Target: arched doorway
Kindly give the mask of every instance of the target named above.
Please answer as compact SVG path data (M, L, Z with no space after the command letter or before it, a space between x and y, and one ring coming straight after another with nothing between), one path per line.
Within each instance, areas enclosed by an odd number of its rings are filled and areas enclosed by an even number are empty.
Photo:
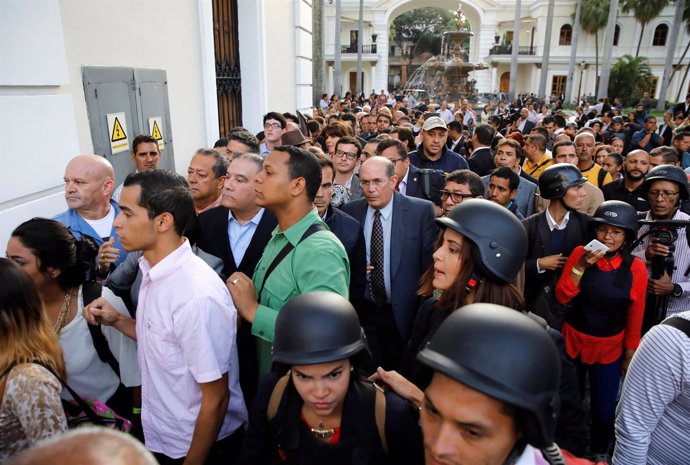
M500 86L499 91L504 93L508 93L509 91L510 79L510 74L509 72L505 72L501 75L500 80Z

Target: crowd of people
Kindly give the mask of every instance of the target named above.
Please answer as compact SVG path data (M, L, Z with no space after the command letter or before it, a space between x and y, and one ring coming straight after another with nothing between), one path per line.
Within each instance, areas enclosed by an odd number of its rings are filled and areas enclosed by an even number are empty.
M323 97L313 114L267 112L259 135L240 127L192 156L185 176L158 169L163 154L154 138L142 134L133 140L131 158L137 170L116 187L114 169L103 156L78 155L64 169L66 210L52 218L29 218L13 230L0 266L0 463L40 463L40 457L91 453L94 447L66 448L71 443L121 444L135 463L184 464L421 464L450 463L514 465L553 463L682 464L690 454L690 188L690 94L658 123L645 96L627 117L618 102L583 103L570 115L560 104L528 95L478 108L466 99L436 102L382 92L369 96ZM131 422L130 439L93 430L80 436L72 433L74 400L66 386Z

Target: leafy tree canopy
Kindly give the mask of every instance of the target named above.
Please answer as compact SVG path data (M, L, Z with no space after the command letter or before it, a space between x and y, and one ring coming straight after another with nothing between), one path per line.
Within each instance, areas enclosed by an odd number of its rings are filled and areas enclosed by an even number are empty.
M391 40L402 47L403 43L408 41L413 43L412 55L417 55L424 52L430 52L437 55L440 52L442 32L455 29L455 16L453 11L436 8L426 7L409 11L399 16L391 23L390 34Z

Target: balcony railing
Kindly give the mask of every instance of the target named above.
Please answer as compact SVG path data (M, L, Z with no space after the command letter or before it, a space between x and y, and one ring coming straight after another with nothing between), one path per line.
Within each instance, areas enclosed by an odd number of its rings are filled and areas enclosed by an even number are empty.
M377 53L377 47L375 43L370 45L362 45L362 53L369 54L373 54ZM355 44L353 45L341 45L341 53L352 53L357 54L357 45Z
M489 55L512 55L512 45L495 45L489 50ZM518 55L536 55L536 47L532 46L519 46L518 49Z

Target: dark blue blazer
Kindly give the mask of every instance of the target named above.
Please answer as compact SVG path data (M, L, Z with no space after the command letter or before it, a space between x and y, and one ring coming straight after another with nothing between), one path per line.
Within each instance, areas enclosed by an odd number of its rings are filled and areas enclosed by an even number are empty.
M438 235L438 229L434 221L435 215L433 204L426 200L405 196L395 191L393 208L390 251L391 305L400 335L406 341L410 336L412 327L420 301L416 293L419 286L419 279L432 263L432 255L434 251L434 245ZM364 225L368 206L365 198L345 204L342 209Z
M325 223L341 242L347 252L350 264L350 289L349 287L350 300L356 309L363 298L366 287L366 246L362 227L356 219L339 209L329 206L326 215Z
M441 198L440 191L445 187L445 177L442 171L435 170L430 172L430 190L431 198L428 198L424 195L422 181L423 177L420 169L411 164L410 163L407 178L406 195L409 196L432 201L435 204L441 206Z

